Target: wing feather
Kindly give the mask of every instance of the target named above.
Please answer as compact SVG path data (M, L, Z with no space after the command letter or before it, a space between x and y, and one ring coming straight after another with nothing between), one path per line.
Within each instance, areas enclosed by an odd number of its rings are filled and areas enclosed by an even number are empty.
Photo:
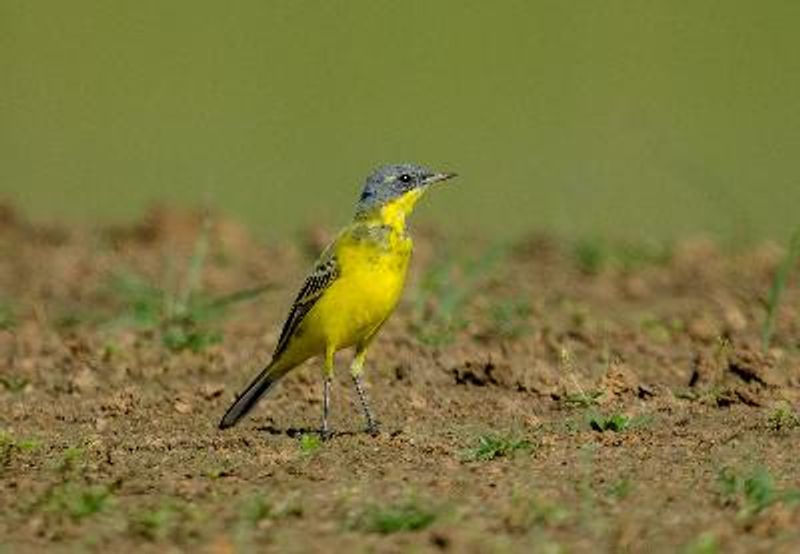
M293 335L303 319L327 289L340 275L339 266L335 256L323 254L312 272L307 278L296 298L281 332L279 340L272 358L280 356L286 349Z

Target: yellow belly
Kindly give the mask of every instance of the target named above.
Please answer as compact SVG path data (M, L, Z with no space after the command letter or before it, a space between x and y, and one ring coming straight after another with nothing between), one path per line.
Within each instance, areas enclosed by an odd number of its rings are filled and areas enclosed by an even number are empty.
M374 246L347 244L337 250L337 258L340 268L340 276L324 293L300 324L296 338L290 346L291 353L289 357L305 358L322 354L329 349L338 350L350 347L366 340L374 334L396 307L404 285L411 248L410 244L385 251Z

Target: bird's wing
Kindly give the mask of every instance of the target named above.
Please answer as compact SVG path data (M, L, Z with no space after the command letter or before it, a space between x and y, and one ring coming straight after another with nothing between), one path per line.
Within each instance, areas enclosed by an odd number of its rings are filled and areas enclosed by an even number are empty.
M340 268L335 256L332 252L332 248L329 248L321 255L312 272L307 278L295 300L286 321L283 326L279 340L272 358L276 358L283 353L295 331L303 319L327 289L340 276Z

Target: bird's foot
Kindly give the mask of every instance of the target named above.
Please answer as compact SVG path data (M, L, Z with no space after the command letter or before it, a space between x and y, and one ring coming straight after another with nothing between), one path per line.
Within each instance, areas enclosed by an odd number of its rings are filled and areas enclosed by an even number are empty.
M380 424L376 421L370 421L365 428L365 432L374 438L380 434Z
M319 429L319 434L321 441L328 441L334 437L335 433L331 428L326 426Z

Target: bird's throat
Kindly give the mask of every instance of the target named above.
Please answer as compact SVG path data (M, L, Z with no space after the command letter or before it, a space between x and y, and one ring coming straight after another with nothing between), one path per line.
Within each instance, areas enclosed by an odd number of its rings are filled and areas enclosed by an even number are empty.
M395 231L401 234L405 233L405 222L406 218L413 210L417 202L424 192L424 189L414 189L391 201L385 204L378 209L376 215L381 224L389 226Z

